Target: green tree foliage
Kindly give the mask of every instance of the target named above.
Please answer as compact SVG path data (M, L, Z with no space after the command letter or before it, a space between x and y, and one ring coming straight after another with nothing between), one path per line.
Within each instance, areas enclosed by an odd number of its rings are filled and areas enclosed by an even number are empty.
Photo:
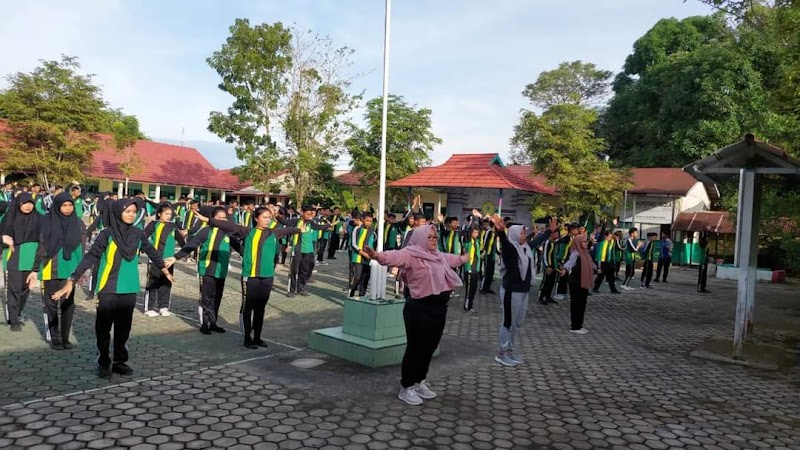
M259 189L267 193L274 191L274 174L285 165L280 156L274 136L279 125L278 112L279 101L288 91L288 71L292 65L291 48L291 32L280 23L251 26L247 19L237 19L229 29L230 35L221 49L208 58L207 63L223 78L218 88L234 97L234 101L225 112L214 111L210 113L208 129L229 143L234 144L237 156L243 163L232 171L240 180L251 182Z
M126 118L120 111L108 109L99 87L93 84L93 76L80 74L80 65L75 57L62 56L58 61L44 61L30 73L18 73L8 76L9 87L0 93L0 119L4 119L6 128L0 141L4 142L2 164L2 170L35 173L37 179L47 186L82 181L90 164L92 152L99 148L97 133L111 133L112 118Z
M527 85L523 93L532 103L543 108L548 108L553 105L564 104L587 105L602 100L609 88L609 79L613 76L612 72L598 69L594 64L580 61L562 62L557 69L544 72L538 77L535 83Z
M391 95L388 100L387 125L387 165L386 178L388 182L397 180L417 172L424 166L431 164L430 153L435 145L441 144L442 140L435 136L431 129L431 110L410 105L400 96ZM365 127L360 127L352 122L348 125L350 132L345 144L351 158L351 170L361 175L361 180L364 186L373 186L377 190L380 173L380 158L382 118L382 97L367 101L364 117ZM398 189L389 189L387 204L406 204L406 191Z
M514 148L517 162L521 159L532 164L535 173L546 176L548 184L558 189L561 211L556 211L553 203L535 200L534 214L538 216L557 213L569 219L575 219L584 214L591 212L601 216L605 214L604 208L617 202L620 193L627 185L625 174L611 169L603 157L605 142L595 134L599 112L588 106L605 95L605 91L593 88L606 82L612 73L595 70L593 65L576 62L569 65L587 68L591 71L595 71L593 76L576 78L585 81L576 83L574 71L564 69L564 64L554 71L542 73L536 83L528 86L523 94L536 106L545 107L541 115L531 111L523 111L519 123L515 128L511 143ZM564 86L578 86L572 94L565 91ZM555 99L567 99L562 103L552 103ZM559 76L567 79L559 81Z
M748 2L753 5L746 10L737 5L725 5L721 2L710 2L723 9L729 8L743 16L739 21L725 20L731 17L720 13L711 16L661 20L634 44L634 52L627 58L624 71L615 77L614 94L601 119L600 133L609 143L609 154L616 164L644 167L665 166L680 167L740 139L747 132L754 132L761 139L770 141L791 151L797 146L798 115L784 105L796 105L781 99L780 93L788 85L786 75L786 47L776 28L780 14L777 10L757 2Z
M253 26L245 19L238 19L230 29L231 34L220 50L207 59L208 64L217 71L222 79L219 88L235 98L226 112L212 112L209 119L209 130L236 146L237 156L244 162L234 173L263 189L272 190L273 173L282 168L288 169L297 203L303 203L306 196L325 181L326 168L334 158L333 151L340 142L344 127L340 126L344 115L354 106L354 97L347 93L350 82L343 74L350 64L351 49L334 47L331 40L303 30L286 28L280 22Z

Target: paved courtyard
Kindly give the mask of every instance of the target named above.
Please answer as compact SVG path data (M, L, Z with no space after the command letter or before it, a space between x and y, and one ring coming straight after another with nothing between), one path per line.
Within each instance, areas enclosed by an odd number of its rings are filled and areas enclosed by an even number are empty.
M94 376L93 304L79 291L72 351L51 351L42 339L41 299L37 287L26 308L27 323L21 334L0 326L0 448L115 448L160 449L207 448L487 449L513 448L570 449L744 449L749 448L800 449L800 367L769 371L699 359L688 355L697 345L713 336L731 336L736 284L712 280L708 297L694 293L694 270L674 268L669 283L616 296L604 293L590 297L586 326L592 332L583 336L568 333L569 303L545 306L531 302L519 352L527 363L511 369L492 363L499 318L496 296L480 297L477 317L463 315L457 300L451 304L440 356L434 359L429 380L440 397L416 408L397 401L399 367L368 369L311 351L306 346L309 330L341 324L345 266L342 255L330 265L318 267L310 297L285 298L286 270L280 269L265 321L268 349L250 350L241 346L238 322L241 292L235 260L220 314L227 333L204 336L197 331L197 282L192 264L178 263L172 301L173 317L147 318L137 310L129 345L134 376L100 380ZM757 294L756 329L760 340L800 341L800 286L796 283L782 286L760 285Z

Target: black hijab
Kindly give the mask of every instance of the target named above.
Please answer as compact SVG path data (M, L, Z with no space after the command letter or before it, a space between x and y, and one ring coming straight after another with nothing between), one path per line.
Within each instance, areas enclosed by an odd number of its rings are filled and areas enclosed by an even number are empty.
M82 238L81 221L74 212L70 215L66 216L61 213L60 208L65 202L74 203L70 193L66 192L62 192L54 197L52 206L49 214L43 217L43 222L41 228L41 242L44 243L46 258L52 258L58 253L59 249L63 248L63 256L65 260L69 261L74 251L81 243Z
M123 211L135 202L131 199L121 199L106 205L110 211L108 215L109 220L106 225L121 255L126 261L130 261L137 256L142 234L131 224L126 224L122 219Z
M25 203L30 203L35 204L32 194L28 192L23 192L16 196L12 201L7 214L4 219L5 224L4 229L4 234L11 236L14 241L15 246L28 242L38 242L40 230L40 215L34 208L31 213L26 214L21 212L20 207Z

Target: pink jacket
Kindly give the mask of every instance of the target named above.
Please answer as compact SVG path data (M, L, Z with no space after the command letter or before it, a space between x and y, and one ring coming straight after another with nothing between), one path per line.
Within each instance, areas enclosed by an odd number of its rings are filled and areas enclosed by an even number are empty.
M437 263L421 258L412 254L405 249L381 252L377 254L376 260L380 265L396 267L402 270L403 278L411 293L411 297L417 299L435 295L461 285L460 280L451 270L462 265L469 259L468 255L441 254L449 267L430 266Z

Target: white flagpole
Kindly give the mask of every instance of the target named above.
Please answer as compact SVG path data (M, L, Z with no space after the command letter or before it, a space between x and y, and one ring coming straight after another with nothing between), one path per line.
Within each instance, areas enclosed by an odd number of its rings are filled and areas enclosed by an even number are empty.
M378 251L383 251L383 241L384 219L386 208L386 172L387 156L386 152L387 144L388 100L390 33L391 0L385 0L385 18L383 76L383 94L382 117L380 173L379 195L378 222L376 242ZM370 297L374 300L383 298L385 294L386 274L386 268L373 263L372 285L370 291Z

